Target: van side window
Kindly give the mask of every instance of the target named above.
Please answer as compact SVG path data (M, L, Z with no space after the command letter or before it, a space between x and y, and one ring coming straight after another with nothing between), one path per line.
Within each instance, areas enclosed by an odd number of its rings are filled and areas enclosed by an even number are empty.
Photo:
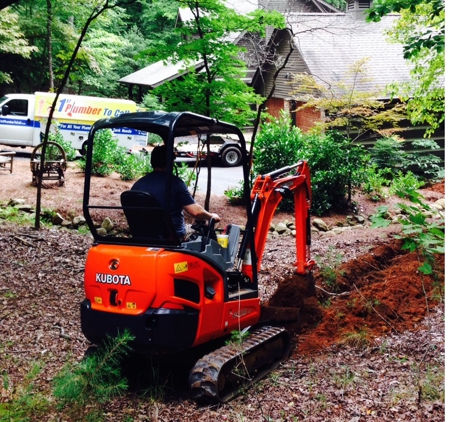
M22 116L27 116L28 112L28 100L20 99L13 99L8 102L8 103L4 104L9 106L9 114L13 115Z

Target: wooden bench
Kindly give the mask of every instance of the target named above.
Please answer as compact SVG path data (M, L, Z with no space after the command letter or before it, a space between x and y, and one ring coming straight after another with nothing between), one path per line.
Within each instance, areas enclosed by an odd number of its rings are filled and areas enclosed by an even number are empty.
M65 179L64 173L65 173L67 166L67 161L64 149L60 144L49 140L46 144L45 160L43 164L43 169L41 169L41 158L42 150L45 145L44 142L37 145L32 152L30 160L30 168L32 172L32 182L35 187L39 184L40 177L43 182L53 180L57 180L59 186L63 186ZM48 186L43 184L44 188Z
M0 152L0 170L8 170L8 168L11 174L13 170L13 162L16 152L10 151L12 152ZM6 166L9 165L9 168Z

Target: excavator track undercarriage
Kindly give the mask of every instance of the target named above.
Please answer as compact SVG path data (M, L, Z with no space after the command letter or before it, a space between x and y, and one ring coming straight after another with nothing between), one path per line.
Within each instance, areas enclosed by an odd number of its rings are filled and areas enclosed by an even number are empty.
M254 331L241 342L234 342L218 349L200 359L191 371L189 377L192 397L198 402L225 403L241 393L246 388L258 381L274 369L277 365L288 357L290 352L290 340L288 332L284 329L279 327L264 326Z

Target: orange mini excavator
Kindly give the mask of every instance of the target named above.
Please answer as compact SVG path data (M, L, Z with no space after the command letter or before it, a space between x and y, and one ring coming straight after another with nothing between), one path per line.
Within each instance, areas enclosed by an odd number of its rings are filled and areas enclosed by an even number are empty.
M115 197L107 191L95 189L94 182L97 178L92 177L94 149L99 143L100 133L107 130L117 133L145 133L158 135L166 146L169 163L174 161L174 144L184 137L195 136L205 140L213 135L233 135L238 137L242 157L247 157L244 135L236 126L189 112L162 112L157 111L125 114L96 122L90 131L87 143L83 211L94 240L87 257L84 276L85 298L81 304L81 324L84 335L93 344L100 345L106 338L127 330L134 336L133 347L135 351L156 354L174 354L188 350L208 350L197 361L189 375L191 394L198 401L227 402L245 386L260 379L290 355L289 333L282 327L270 325L258 293L258 274L272 218L276 209L283 197L293 197L295 205L296 241L296 274L307 274L314 263L310 258L310 177L307 163L303 161L257 177L251 192L249 159L242 162L247 223L243 228L230 221L223 230L215 229L213 220L197 228L197 234L185 242L180 242L170 221L167 196L160 202L145 192L125 191ZM240 344L226 342L234 331L250 331ZM173 165L168 165L166 192L170 194ZM220 242L217 233L227 235L225 242ZM217 345L211 351L203 345ZM272 324L278 312L272 312Z

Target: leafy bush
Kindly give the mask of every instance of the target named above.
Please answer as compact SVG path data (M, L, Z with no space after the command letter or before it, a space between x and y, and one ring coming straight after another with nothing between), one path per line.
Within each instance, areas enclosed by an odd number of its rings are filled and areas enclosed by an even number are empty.
M434 254L441 254L445 253L445 220L441 218L438 220L431 219L427 217L427 213L434 213L430 206L422 200L423 196L414 191L406 190L396 192L398 196L408 198L416 205L397 204L403 212L399 220L402 225L402 235L394 236L404 241L402 249L408 250L412 252L415 251L422 256L423 262L419 269L422 274L429 274L433 273ZM391 222L388 218L388 206L383 206L378 208L376 213L370 217L372 222L372 227L378 228L383 227L387 227Z
M134 180L139 178L152 170L150 159L148 154L138 153L132 154L126 154L118 156L118 163L114 167L116 172L120 174L122 180Z
M352 143L349 139L334 130L329 132L324 136L314 135L303 135L299 128L293 127L289 116L282 112L280 119L273 119L268 123L264 124L260 133L256 138L255 149L253 160L253 174L265 174L272 171L295 163L301 160L307 160L310 168L312 191L312 212L319 215L323 214L333 207L341 205L346 206L351 200L352 189L363 181L364 168L369 156L361 145ZM285 199L280 205L280 209L288 209L291 204ZM234 196L236 192L228 192ZM344 200L348 195L348 201Z
M189 167L185 162L180 162L182 163L175 163L175 168L178 174L178 177L183 180L187 187L191 190L193 190L195 186L197 177L196 173L194 169Z
M364 169L369 156L361 145L352 143L349 139L337 132L329 131L324 137L313 135L308 139L306 153L302 158L307 159L311 170L312 200L312 211L318 215L322 215L334 207L342 206L346 208L351 201L352 189L364 181Z
M269 122L264 124L261 130L256 137L253 156L253 170L255 174L262 175L283 167L293 164L301 158L301 152L305 147L305 138L299 128L292 126L290 116L282 111L279 119L271 117Z
M48 137L50 142L51 141L58 143L64 150L66 155L66 160L68 161L72 161L76 158L77 152L77 150L73 147L72 142L64 140L64 138L61 133L58 131L54 133L50 133Z
M398 171L398 172L394 178L391 183L390 190L391 195L397 194L399 192L411 192L415 191L424 185L424 182L418 179L412 172L408 171L407 173L403 173L402 171Z
M158 135L153 133L149 133L148 135L148 139L147 143L150 145L155 146L159 144L163 143L163 139Z
M370 148L371 162L379 168L384 169L388 168L393 172L394 172L403 167L405 163L405 154L402 148L402 138L395 136L381 138L376 141L374 146ZM386 176L390 177L389 172Z
M228 201L231 205L240 205L244 202L242 200L244 196L244 180L240 180L238 186L236 187L229 188L224 191L224 195L227 197Z
M118 145L118 139L114 138L112 132L109 130L101 130L96 133L94 141L94 146L92 156L92 168L91 170L93 175L102 176L107 176L113 173L124 161L124 157L127 153L127 149ZM85 158L79 160L79 168L84 171L85 169Z
M411 144L415 151L405 154L405 160L404 167L406 170L411 168L421 172L421 174L425 179L436 180L441 180L444 176L444 171L441 167L442 159L434 154L427 152L433 150L440 149L439 145L434 141L430 139L422 139L411 142Z
M387 187L390 183L387 176L387 173L392 171L389 169L382 169L378 168L374 163L366 169L365 179L361 186L363 193L369 198L374 201L380 201L388 198L389 194Z

